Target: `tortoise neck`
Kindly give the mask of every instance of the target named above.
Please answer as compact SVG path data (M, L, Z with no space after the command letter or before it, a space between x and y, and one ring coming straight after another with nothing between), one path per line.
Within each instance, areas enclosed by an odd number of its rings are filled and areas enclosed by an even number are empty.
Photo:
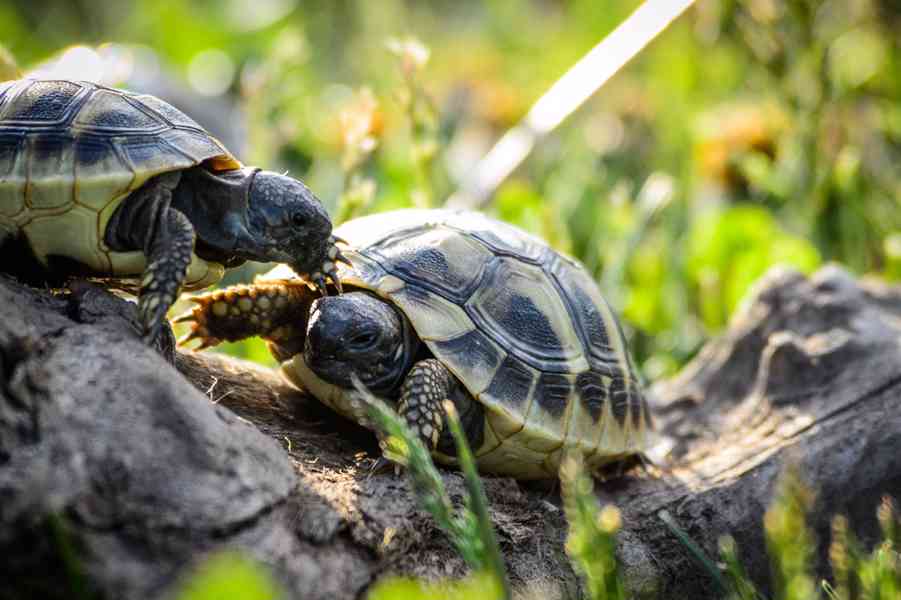
M422 358L421 354L425 349L425 345L421 342L412 325L405 315L401 314L403 354L402 365L398 367L398 378L393 382L393 386L388 397L393 398L399 398L401 385L409 372L415 363Z
M187 216L194 226L197 236L197 254L202 258L219 262L234 262L234 251L240 240L247 238L248 218L247 214L249 190L258 168L244 168L218 172L212 172L201 165L184 171L180 182L173 192L172 206Z

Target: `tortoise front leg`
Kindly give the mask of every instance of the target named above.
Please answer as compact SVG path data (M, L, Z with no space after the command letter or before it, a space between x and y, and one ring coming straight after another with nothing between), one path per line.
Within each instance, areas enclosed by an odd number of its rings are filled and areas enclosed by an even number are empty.
M150 345L156 338L164 324L166 314L178 295L192 257L194 245L194 229L186 216L175 209L166 209L156 228L156 233L147 252L147 262L142 279L138 305L139 316L143 327L143 340Z
M148 344L154 341L165 322L165 315L178 295L193 253L195 237L194 227L183 213L170 207L173 191L180 181L180 173L174 172L160 175L150 180L123 203L110 218L105 235L105 242L114 251L142 250L146 258L146 266L142 275L138 304L138 310L143 332L143 338Z
M258 335L269 341L277 358L283 360L302 351L310 309L317 296L306 282L299 280L274 280L248 285L238 285L192 297L191 300L197 304L191 311L178 317L173 322L191 322L191 330L178 341L183 345L195 339L200 339L199 350L227 341L237 341Z
M420 438L430 451L437 451L453 457L456 453L455 445L446 425L446 412L443 405L446 400L452 401L460 416L461 424L470 446L476 451L483 443L484 412L481 404L475 401L456 377L437 359L425 359L416 363L408 373L401 388L397 409L398 414L404 418L408 425Z

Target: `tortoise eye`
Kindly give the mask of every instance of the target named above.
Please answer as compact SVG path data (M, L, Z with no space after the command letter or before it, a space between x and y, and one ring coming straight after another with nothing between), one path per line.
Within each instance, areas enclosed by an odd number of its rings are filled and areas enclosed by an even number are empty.
M354 336L350 341L353 345L364 346L369 345L375 341L376 337L375 333L371 332L364 332Z
M297 212L292 215L291 220L294 225L300 227L304 226L307 222L307 218L303 213Z

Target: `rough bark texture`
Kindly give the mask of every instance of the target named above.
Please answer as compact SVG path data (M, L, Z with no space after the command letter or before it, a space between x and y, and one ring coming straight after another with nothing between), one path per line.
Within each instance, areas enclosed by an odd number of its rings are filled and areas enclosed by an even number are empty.
M429 577L462 575L466 569L430 518L419 509L404 478L369 473L377 448L372 435L283 383L276 373L215 354L174 353L178 373L163 357L174 358L166 343L161 354L143 346L137 338L132 305L96 288L82 286L75 294L52 295L0 278L0 582L0 597L69 597L73 584L110 598L160 598L189 566L217 549L239 548L268 564L294 598L359 598L377 577L391 571ZM761 521L783 467L792 462L818 495L811 520L825 554L830 516L844 512L866 541L875 538L875 507L883 494L901 495L901 289L856 280L832 266L809 278L787 271L772 271L724 336L710 343L679 377L652 388L658 427L673 446L663 474L634 472L596 486L600 499L618 504L625 518L618 551L635 597L715 597L711 582L659 520L662 509L713 556L719 536L732 534L751 577L766 590L769 577ZM579 598L580 586L562 550L567 528L556 491L507 479L485 479L491 510L514 587L527 597ZM463 498L462 479L456 472L442 471L454 500Z

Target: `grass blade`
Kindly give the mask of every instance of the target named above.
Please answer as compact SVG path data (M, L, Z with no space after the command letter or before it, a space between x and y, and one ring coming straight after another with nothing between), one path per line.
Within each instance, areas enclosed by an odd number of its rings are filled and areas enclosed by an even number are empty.
M457 551L473 571L494 577L503 593L498 598L509 599L510 594L503 562L487 509L488 503L470 450L464 436L454 409L450 407L448 422L457 445L467 491L465 506L456 514L442 479L433 462L430 454L421 441L394 410L370 393L357 382L358 398L372 426L380 433L385 457L405 467L421 505L447 534Z
M484 567L497 578L501 585L504 599L509 600L510 596L510 591L503 560L488 511L488 503L480 477L477 471L475 461L460 424L458 415L453 404L447 400L444 405L447 416L447 421L457 448L459 464L464 476L465 483L467 490L467 507L475 519L474 524L481 543Z
M625 594L615 553L616 541L615 535L621 524L619 510L610 504L601 509L593 493L592 479L585 473L581 455L577 453L569 453L564 459L560 470L561 490L565 512L569 526L566 549L577 571L582 573L590 600L625 600Z

